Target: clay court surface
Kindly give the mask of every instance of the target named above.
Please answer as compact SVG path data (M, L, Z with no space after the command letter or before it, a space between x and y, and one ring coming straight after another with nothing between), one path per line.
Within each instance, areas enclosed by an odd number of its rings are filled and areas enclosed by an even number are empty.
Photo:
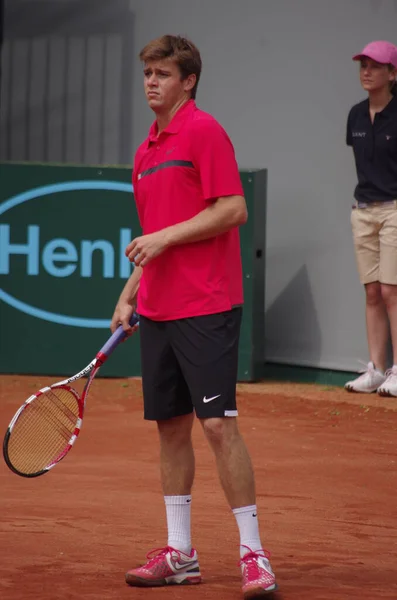
M2 460L0 468L0 599L5 600L74 600L181 599L232 600L240 598L237 528L219 487L212 457L199 426L194 431L197 465L196 483L193 493L193 539L199 553L203 585L154 589L129 588L124 582L124 571L142 562L148 550L166 544L165 514L158 476L158 449L155 425L143 421L140 380L100 380L94 382L80 439L68 457L51 472L36 479L23 479L10 472ZM256 471L259 513L264 545L270 550L280 589L273 597L278 600L359 600L397 599L397 400L364 395L351 395L337 388L279 383L239 385L240 426L249 447ZM2 433L20 402L49 380L42 377L1 376L0 426Z

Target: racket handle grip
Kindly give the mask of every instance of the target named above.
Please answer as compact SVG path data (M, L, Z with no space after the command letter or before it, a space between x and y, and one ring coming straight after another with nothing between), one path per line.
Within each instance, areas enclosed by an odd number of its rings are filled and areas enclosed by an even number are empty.
M125 340L126 334L121 325L120 325L97 354L97 358L103 363L110 355L121 341ZM130 319L129 323L131 327L139 323L139 316L134 312Z

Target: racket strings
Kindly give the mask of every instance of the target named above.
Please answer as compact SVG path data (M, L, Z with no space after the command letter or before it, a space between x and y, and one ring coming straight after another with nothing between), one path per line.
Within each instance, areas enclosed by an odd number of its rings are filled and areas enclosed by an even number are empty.
M71 394L75 400L74 394L62 388L61 389L49 390L45 393L46 397L51 401L56 409L60 411L60 413L56 412L56 416L59 417L61 412L64 414L66 422L72 421L75 423L76 419L75 408L76 400L71 408L65 401L65 399L67 403ZM55 415L54 411L51 411L51 415L54 416ZM49 406L52 408L52 405Z
M70 435L70 428L59 418L64 416L62 414L55 411L51 405L47 404L48 405L44 407L40 407L41 414L36 416L44 421L48 424L48 427L54 428L58 428L58 433L63 434L65 439L69 439ZM33 410L37 412L38 407L32 404ZM29 415L31 421L33 417L33 413ZM74 424L77 419L74 419Z
M75 430L79 413L79 406L77 398L70 390L62 388L56 388L43 393L25 407L14 426L8 444L8 458L16 470L25 474L32 474L40 472L48 466L65 451Z

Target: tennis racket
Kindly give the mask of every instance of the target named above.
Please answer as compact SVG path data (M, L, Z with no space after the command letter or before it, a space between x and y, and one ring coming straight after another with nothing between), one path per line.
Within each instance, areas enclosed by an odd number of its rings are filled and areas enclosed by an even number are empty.
M64 458L73 446L80 432L89 390L94 378L101 367L120 342L127 336L120 325L90 363L81 371L72 377L43 388L28 398L15 414L9 425L4 438L3 447L3 456L8 467L15 473L24 477L35 477L45 474ZM81 395L69 385L86 376L87 380ZM129 321L131 326L138 325L138 316L134 313Z

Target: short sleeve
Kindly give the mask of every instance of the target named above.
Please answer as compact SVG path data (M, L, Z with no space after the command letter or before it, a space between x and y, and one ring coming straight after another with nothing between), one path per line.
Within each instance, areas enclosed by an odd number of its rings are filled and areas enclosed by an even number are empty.
M214 118L213 120L199 120L195 123L192 134L192 153L194 166L198 170L200 178L204 199L208 201L221 197L237 195L243 196L244 194L237 163L234 148L230 139L226 132Z
M133 194L139 222L142 229L142 221L140 213L140 205L138 199L138 176L137 161L137 157L135 157L132 173L132 182Z
M353 144L352 131L352 111L350 111L348 117L347 121L346 134L346 143L348 146L352 146Z

